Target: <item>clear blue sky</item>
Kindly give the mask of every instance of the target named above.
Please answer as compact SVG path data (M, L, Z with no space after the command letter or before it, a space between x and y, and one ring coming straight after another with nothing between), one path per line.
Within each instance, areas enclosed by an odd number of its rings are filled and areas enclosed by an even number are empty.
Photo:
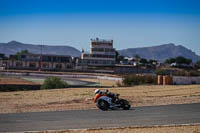
M0 0L0 42L6 42L14 40L26 43L57 45L69 45L75 47L80 50L82 48L89 50L89 46L90 38L94 38L97 37L105 39L114 39L114 48L118 49L141 47L157 45L169 43L174 43L178 45L182 45L194 51L200 55L200 0Z

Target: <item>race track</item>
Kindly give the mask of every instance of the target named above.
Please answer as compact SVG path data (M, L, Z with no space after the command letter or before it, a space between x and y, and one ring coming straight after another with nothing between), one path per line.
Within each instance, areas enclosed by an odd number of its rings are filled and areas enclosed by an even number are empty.
M10 114L0 114L0 132L26 131L56 130L71 129L91 128L95 128L104 127L102 128L111 127L141 126L162 125L185 124L189 124L200 123L200 102L195 104L171 105L166 106L142 107L133 108L127 111L122 110L108 111L104 111L93 109L95 110L80 110L68 111L46 112L20 113Z

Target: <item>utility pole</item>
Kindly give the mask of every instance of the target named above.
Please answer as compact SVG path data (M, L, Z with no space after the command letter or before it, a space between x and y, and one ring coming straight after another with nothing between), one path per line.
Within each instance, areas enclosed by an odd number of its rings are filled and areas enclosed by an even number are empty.
M42 65L42 49L43 45L40 45L40 51L39 64L39 71L41 71Z

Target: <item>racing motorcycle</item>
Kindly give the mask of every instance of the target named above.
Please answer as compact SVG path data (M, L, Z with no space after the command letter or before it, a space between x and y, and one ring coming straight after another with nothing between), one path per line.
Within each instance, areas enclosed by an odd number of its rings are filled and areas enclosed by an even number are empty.
M107 96L102 96L99 98L98 99L96 103L96 106L101 110L105 111L109 109L111 109L112 110L121 108L125 110L129 110L131 107L130 103L126 100L122 99L119 98L120 95L118 94L114 94L112 98Z

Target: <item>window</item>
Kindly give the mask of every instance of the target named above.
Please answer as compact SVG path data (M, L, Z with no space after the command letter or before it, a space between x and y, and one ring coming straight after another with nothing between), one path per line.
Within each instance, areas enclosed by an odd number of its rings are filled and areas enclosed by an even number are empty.
M62 64L56 64L56 69L61 69L62 68Z
M43 63L42 66L44 68L49 68L49 64L47 63Z
M56 62L57 61L55 56L54 58L53 56L53 62Z
M16 67L19 68L23 67L23 63L21 62L16 62Z
M113 49L105 49L105 52L115 52L115 50Z
M30 63L29 66L31 68L36 68L36 63Z
M48 61L51 62L52 60L51 56L48 56Z
M87 54L82 55L85 57L89 57L89 55Z
M104 48L92 48L92 52L104 52Z
M24 59L26 58L26 55L21 55L21 58Z
M73 67L71 65L67 65L66 67L67 69L71 69Z

